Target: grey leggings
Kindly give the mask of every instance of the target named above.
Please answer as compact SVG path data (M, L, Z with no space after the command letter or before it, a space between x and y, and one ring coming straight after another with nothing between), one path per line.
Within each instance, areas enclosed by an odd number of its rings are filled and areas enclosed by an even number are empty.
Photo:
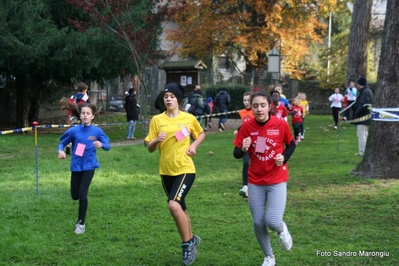
M265 256L274 256L271 246L269 233L268 232L267 227L273 231L278 233L283 231L283 217L285 209L287 196L287 182L271 185L259 185L249 184L248 189L248 200L249 206L252 216L255 235L262 250ZM265 209L267 204L267 210Z

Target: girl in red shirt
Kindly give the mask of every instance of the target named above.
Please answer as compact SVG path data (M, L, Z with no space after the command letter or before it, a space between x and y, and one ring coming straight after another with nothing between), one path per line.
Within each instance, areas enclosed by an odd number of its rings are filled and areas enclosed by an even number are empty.
M253 221L255 235L264 254L264 261L262 266L275 265L275 259L271 246L268 228L273 231L277 232L280 242L285 250L290 250L292 246L292 238L283 219L286 204L287 192L288 170L287 162L294 151L296 146L291 133L288 123L284 120L270 114L270 95L264 91L259 91L251 94L251 105L255 118L242 125L235 138L234 143L235 147L234 152L234 158L241 158L248 152L250 159L250 164L248 172L248 201Z
M296 142L297 143L301 141L301 129L303 121L303 109L300 105L299 107L299 98L295 98L292 107L292 111L290 111L290 113L292 116L292 117L291 121L294 132L295 143Z

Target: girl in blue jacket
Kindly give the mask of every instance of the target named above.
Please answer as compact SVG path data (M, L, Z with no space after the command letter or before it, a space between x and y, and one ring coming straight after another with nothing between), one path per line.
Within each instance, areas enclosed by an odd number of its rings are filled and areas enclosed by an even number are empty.
M105 150L110 150L109 139L102 129L93 125L92 122L94 119L97 112L97 107L92 104L84 103L77 106L81 121L80 125L68 129L60 138L61 142L58 146L58 159L65 159L66 155L64 151L65 146L72 142L72 154L70 167L71 175L71 195L73 200L79 200L79 206L78 219L76 224L75 233L77 234L81 234L85 232L85 221L88 204L87 196L89 187L95 173L95 169L100 167L96 157L96 148L101 148Z

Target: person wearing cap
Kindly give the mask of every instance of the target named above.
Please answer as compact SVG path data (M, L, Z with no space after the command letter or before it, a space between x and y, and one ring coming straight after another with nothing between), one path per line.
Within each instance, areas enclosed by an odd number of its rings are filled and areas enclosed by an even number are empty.
M197 254L197 249L201 240L199 236L193 234L190 219L188 215L185 199L193 184L196 176L196 169L192 158L196 155L197 148L205 138L204 132L199 122L193 115L179 110L179 106L183 98L184 92L183 86L178 83L168 83L164 89L164 103L166 107L166 111L153 117L150 123L149 132L145 139L147 145L148 151L152 153L158 148L160 156L159 161L159 172L164 190L168 198L168 202L169 210L174 220L181 238L182 242L181 246L183 251L182 260L183 265L190 265L195 261ZM195 140L191 143L190 135Z
M357 125L358 149L358 153L354 154L357 156L363 156L365 151L366 143L368 135L368 127L371 121L371 117L367 118L367 115L371 114L369 107L373 104L373 94L371 90L367 85L367 80L363 77L357 81L358 95L356 99L354 110L354 119L359 121L352 123Z

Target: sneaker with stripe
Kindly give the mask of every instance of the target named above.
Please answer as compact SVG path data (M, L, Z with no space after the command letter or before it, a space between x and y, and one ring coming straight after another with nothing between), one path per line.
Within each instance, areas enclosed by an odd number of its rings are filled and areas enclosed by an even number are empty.
M191 241L187 242L186 242L181 245L183 254L182 255L182 264L185 265L191 265L195 260L197 256L197 249L199 245L201 240L199 236L194 235Z

